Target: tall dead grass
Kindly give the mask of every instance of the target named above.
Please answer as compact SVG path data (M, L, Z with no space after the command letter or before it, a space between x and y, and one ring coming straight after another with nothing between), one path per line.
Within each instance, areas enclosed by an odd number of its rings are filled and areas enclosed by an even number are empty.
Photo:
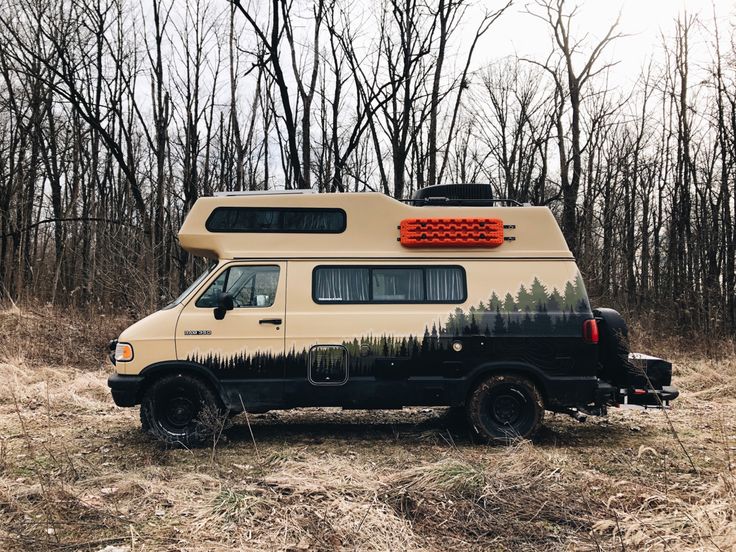
M521 549L539 549L564 543L567 547L582 546L595 547L596 541L590 530L601 512L593 512L578 472L563 455L541 453L527 442L510 446L502 455L493 456L492 462L476 463L452 457L397 473L388 480L387 500L400 515L412 520L415 527L438 543L458 537L464 545L479 547L495 542L500 548Z
M45 305L28 305L20 306L12 305L0 310L0 360L14 359L22 358L26 364L42 367L51 366L72 366L84 369L97 369L104 364L106 356L106 346L109 340L115 338L131 321L126 316L82 311L71 309L64 311Z
M104 343L120 321L102 323L40 311L0 312L0 325L15 343L0 342L0 550L99 550L110 544L129 546L130 550L451 550L736 550L736 427L725 409L735 407L736 355L711 358L675 351L676 383L685 393L670 413L699 470L692 471L678 449L660 413L613 412L606 423L584 425L550 416L551 438L490 448L471 443L458 434L442 439L449 430L440 425L419 428L415 437L405 429L390 436L370 439L331 423L334 435L312 440L296 431L279 433L280 424L289 422L289 413L276 414L252 427L260 454L254 455L250 436L221 445L215 457L207 450L166 450L140 434L135 411L114 408L105 384ZM343 412L339 421L361 420L370 429L370 422ZM61 334L61 342L80 343L53 348ZM439 435L427 440L427 431Z
M679 332L670 326L667 321L663 319L661 312L637 312L623 314L629 328L629 336L632 350L648 353L668 359L684 357L695 358L708 358L717 361L732 359L736 356L736 341L733 336L702 333L696 334Z

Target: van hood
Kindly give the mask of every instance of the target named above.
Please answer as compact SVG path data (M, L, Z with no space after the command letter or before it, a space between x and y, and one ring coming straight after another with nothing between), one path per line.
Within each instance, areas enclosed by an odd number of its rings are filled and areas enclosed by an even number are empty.
M138 321L124 330L119 337L119 341L124 342L145 340L174 339L176 325L182 306L178 305L173 308L157 311Z
M116 366L117 373L133 375L138 374L149 365L159 362L176 359L175 341L174 337L176 326L182 307L180 305L173 308L161 310L153 313L132 325L120 334L118 341L128 343L133 347L133 359L129 361L117 361Z

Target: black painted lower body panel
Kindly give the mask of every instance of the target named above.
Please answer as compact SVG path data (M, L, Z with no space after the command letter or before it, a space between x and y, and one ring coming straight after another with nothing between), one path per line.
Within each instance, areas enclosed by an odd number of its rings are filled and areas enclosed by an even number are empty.
M253 408L284 409L300 407L330 406L352 409L388 409L406 406L462 406L475 381L465 378L452 379L437 377L420 377L401 380L388 380L369 377L356 377L339 386L316 386L304 380L226 380L221 382L226 402L231 409ZM584 378L561 378L549 379L540 384L545 401L545 407L549 410L560 410L594 403L598 386L597 377Z
M306 380L290 379L234 379L218 380L219 393L227 407L236 412L244 409L285 409L299 407L329 406L356 409L378 409L399 408L405 406L462 406L476 379L461 378L421 377L402 380L389 380L370 377L355 377L340 385L324 385L316 386ZM545 401L545 407L549 410L562 410L595 402L598 380L594 378L555 378L539 381ZM123 407L139 405L145 380L143 376L112 375L108 381L115 403Z
M211 358L164 362L147 368L138 376L114 376L109 381L117 405L126 406L140 402L141 387L163 370L190 370L208 380L219 392L225 404L232 410L254 409L280 409L315 406L331 406L349 408L396 408L404 406L463 406L469 393L483 378L495 373L513 373L526 376L540 388L547 410L558 410L594 404L599 395L597 374L597 347L578 338L559 336L490 337L484 335L427 337L423 340L372 338L362 344L357 340L340 346L347 350L347 366L343 363L322 364L323 358L306 351L292 351L283 356L263 356L246 360Z

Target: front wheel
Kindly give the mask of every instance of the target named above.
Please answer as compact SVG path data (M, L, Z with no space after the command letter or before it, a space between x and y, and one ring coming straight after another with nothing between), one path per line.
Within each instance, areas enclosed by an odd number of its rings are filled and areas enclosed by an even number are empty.
M544 408L542 397L536 386L526 378L514 375L493 375L481 382L472 392L466 406L468 418L475 431L483 438L490 442L509 442L519 438L530 438L538 428L543 418Z
M160 440L170 445L201 446L218 429L214 426L218 424L221 416L225 416L220 400L207 384L195 377L179 373L162 377L151 384L144 394L140 412L143 428Z

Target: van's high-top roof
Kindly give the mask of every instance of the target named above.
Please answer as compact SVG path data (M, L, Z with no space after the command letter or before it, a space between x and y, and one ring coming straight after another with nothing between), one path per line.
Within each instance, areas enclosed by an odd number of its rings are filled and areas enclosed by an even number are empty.
M215 259L314 258L382 258L405 259L418 258L559 258L572 259L572 255L552 214L547 207L467 206L415 205L402 203L379 192L334 194L298 193L223 194L198 199L180 229L179 238L182 247L193 254ZM490 218L503 220L505 241L499 247L406 247L399 242L400 232L398 228L404 219ZM295 230L285 231L244 231L236 229L221 232L222 226L212 221L223 220L223 213L238 213L230 209L222 209L213 217L216 208L243 208L285 210L292 209L324 209L339 216L336 220L345 222L344 229L339 225L313 232Z

